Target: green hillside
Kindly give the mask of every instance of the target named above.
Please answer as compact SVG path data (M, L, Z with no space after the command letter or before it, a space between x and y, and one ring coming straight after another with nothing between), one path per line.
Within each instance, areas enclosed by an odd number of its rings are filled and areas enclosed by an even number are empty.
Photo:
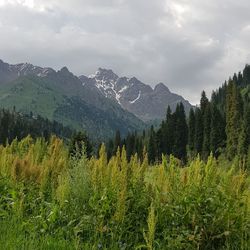
M0 106L6 108L11 109L15 106L17 110L23 113L29 113L38 114L51 120L55 120L73 128L78 130L85 129L89 135L95 139L104 139L113 135L115 131L119 129L124 136L128 132L143 128L144 124L138 118L124 110L111 101L94 92L85 91L83 87L72 74L63 72L62 76L58 73L49 77L42 78L35 76L23 76L11 82L0 85Z

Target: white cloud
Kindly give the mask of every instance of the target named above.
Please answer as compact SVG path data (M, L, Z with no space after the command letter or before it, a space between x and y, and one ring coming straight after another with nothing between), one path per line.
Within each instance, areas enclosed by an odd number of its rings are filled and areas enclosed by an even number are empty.
M0 57L6 61L13 62L29 61L39 65L59 68L66 65L76 74L91 74L99 66L114 69L118 74L132 76L134 75L144 81L153 85L159 82L166 82L172 91L176 91L194 103L199 102L200 92L204 89L209 92L220 85L229 75L242 69L245 63L250 61L249 48L250 6L247 0L213 0L209 1L191 0L63 0L0 0Z

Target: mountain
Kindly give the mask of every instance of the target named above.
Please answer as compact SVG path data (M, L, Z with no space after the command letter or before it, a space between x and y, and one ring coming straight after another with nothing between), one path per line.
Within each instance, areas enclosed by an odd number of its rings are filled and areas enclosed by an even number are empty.
M79 78L84 86L86 85L91 87L95 86L103 96L114 101L118 104L124 109L127 110L135 115L143 121L160 120L164 118L166 113L167 106L169 106L173 111L178 103L182 102L184 106L187 114L192 106L190 103L181 96L170 92L167 86L162 83L157 84L154 89L150 86L143 83L136 78L120 77L110 70L99 68L96 73L88 77L84 76L80 76Z
M141 120L131 113L125 110L116 102L104 96L93 83L91 78L85 85L77 76L74 75L65 67L58 71L48 68L44 68L25 63L13 65L4 62L0 60L0 107L12 109L14 105L17 110L26 113L33 112L51 120L55 120L67 126L71 126L75 129L85 129L91 137L95 139L104 139L111 136L119 129L122 135L126 135L128 132L145 128L145 124Z

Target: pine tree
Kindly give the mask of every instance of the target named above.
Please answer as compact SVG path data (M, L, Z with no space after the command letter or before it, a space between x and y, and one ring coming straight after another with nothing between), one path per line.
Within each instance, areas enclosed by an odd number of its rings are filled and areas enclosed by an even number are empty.
M195 115L193 107L192 109L191 107L189 115L188 130L189 130L188 139L189 150L192 152L194 151L195 147Z
M247 155L248 151L248 148L250 144L250 108L248 105L245 109L243 122L242 123L241 133L240 134L238 148L238 154L241 155Z
M122 145L121 141L121 137L120 132L121 131L117 130L115 136L114 142L114 146L113 155L115 155L119 146L120 150Z
M244 69L243 72L243 86L248 86L246 85L250 84L250 65L247 64Z
M211 124L211 110L210 103L208 103L206 107L203 119L203 129L204 127L203 134L203 140L202 155L206 160L210 153L210 142Z
M200 153L202 152L203 140L203 121L202 114L200 108L196 108L195 113L195 147L196 153Z
M149 139L148 146L148 160L150 164L153 164L155 162L156 158L156 148L155 133L154 128L152 125L151 127Z
M241 128L242 108L242 102L239 91L238 90L234 82L230 81L227 88L226 103L226 128L227 142L226 146L228 158L231 159L236 155L238 147L239 137L240 132Z
M114 143L112 139L110 139L107 146L107 157L109 161L113 155L114 149ZM100 150L101 143L99 147ZM98 153L99 151L98 149Z
M201 95L200 106L202 116L204 117L204 115L206 110L207 104L208 106L209 101L206 95L205 91L202 91Z
M210 142L210 150L212 151L213 155L217 157L219 154L219 149L225 146L225 122L220 112L217 107L213 102L211 105L211 123Z
M188 129L184 107L182 103L181 103L177 105L175 115L176 120L175 121L175 128L174 133L175 137L174 142L174 148L173 153L177 158L185 161L186 159L186 150L188 139Z
M171 110L169 106L168 106L167 110L166 121L164 124L163 132L164 140L163 144L164 152L165 154L170 155L173 151L174 140L175 122L175 117Z

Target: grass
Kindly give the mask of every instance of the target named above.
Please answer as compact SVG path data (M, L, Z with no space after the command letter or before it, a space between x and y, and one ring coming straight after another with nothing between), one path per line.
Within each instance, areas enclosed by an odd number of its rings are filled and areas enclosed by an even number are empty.
M250 240L250 192L249 188L250 180L247 172L241 169L240 165L236 160L232 163L221 160L216 160L211 155L206 163L198 157L183 168L179 166L179 161L172 156L168 159L164 157L161 165L149 166L146 153L142 163L138 160L136 155L132 157L131 162L127 162L125 149L120 152L108 162L104 146L100 149L100 157L87 160L83 154L70 159L66 148L58 138L52 138L48 144L42 139L34 141L29 137L20 142L15 141L10 145L0 148L0 249L7 249L170 249L249 249Z

